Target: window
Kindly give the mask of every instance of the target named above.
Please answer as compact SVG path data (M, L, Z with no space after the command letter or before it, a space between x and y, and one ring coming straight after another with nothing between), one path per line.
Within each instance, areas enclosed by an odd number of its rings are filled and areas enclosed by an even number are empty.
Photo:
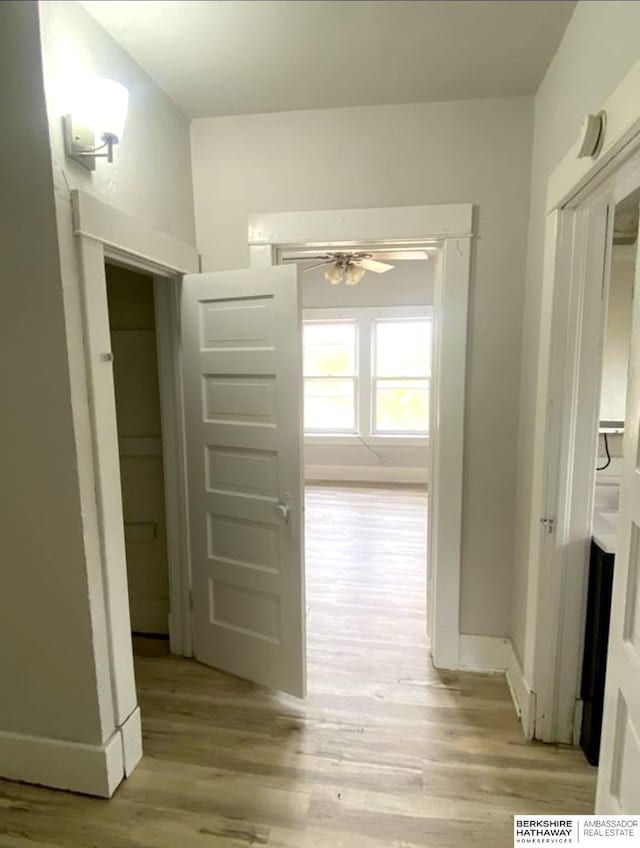
M429 389L431 342L431 320L421 320L399 319L395 320L376 320L373 325L374 352L372 372L374 413L374 433L406 433L427 434L429 422Z
M345 434L386 437L427 436L429 427L429 388L431 372L432 323L429 307L326 309L305 311L303 330L304 376L304 417L306 433L323 436Z
M356 432L356 387L357 381L356 322L347 320L338 322L322 321L305 322L303 327L304 375L304 426L306 432Z

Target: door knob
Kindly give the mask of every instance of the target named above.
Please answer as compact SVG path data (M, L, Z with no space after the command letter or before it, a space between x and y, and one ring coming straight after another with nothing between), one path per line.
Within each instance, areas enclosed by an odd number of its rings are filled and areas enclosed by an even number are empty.
M287 523L289 522L290 512L290 506L284 503L276 503L276 509L280 517Z

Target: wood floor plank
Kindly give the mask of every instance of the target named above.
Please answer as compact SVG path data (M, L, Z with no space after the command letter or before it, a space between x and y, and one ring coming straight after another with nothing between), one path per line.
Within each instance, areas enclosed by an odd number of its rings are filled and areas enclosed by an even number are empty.
M189 660L167 656L166 643L136 639L136 679L142 714L145 756L139 767L108 802L0 780L0 848L234 848L263 845L273 848L459 848L470 845L490 848L511 843L513 813L585 813L592 810L596 775L578 749L527 743L523 738L502 676L435 671L428 660L425 620L426 491L415 487L322 486L307 488L308 698L303 702L213 670Z

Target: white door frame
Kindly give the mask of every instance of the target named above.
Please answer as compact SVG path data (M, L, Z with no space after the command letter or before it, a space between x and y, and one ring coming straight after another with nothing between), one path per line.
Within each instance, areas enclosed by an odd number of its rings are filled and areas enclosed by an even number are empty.
M605 141L597 158L577 158L578 139L551 176L548 183L535 423L533 449L532 508L529 518L528 579L524 667L523 676L535 694L530 710L522 716L525 735L551 742L574 742L579 720L578 702L582 659L587 569L595 468L602 337L606 315L606 291L602 286L602 261L607 262L605 246L607 208L634 189L635 158L640 150L640 104L636 96L640 83L639 61L602 106L607 115ZM599 217L599 229L589 231L589 222Z
M315 245L329 246L394 244L407 245L428 241L439 245L434 294L433 378L431 391L429 542L428 597L428 623L433 661L436 668L453 669L459 668L460 646L460 583L462 524L464 429L465 409L467 332L473 204L441 205L255 214L250 217L248 237L251 265L255 267L276 265L282 250Z
M113 696L116 727L122 727L137 707L132 655L115 400L105 270L105 259L155 275L154 292L158 297L156 311L159 346L159 369L161 396L171 603L172 607L170 625L172 651L191 654L189 603L189 557L186 533L186 490L178 334L179 276L200 270L196 249L158 231L81 191L72 191L73 230L77 245L83 312L84 347L89 405L98 524L96 528L101 556L101 572L104 590L104 623ZM123 735L123 743L133 751L141 749L140 725Z

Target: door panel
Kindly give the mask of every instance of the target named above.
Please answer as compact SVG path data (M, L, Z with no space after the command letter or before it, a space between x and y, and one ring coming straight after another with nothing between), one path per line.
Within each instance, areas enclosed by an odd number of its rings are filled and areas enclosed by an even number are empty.
M182 322L195 657L204 663L300 697L305 694L305 625L304 614L302 440L302 362L297 270L291 266L185 276L183 283Z
M596 803L597 812L620 813L638 813L640 809L640 664L640 382L640 299L637 295L639 274L638 260L636 256L634 297L624 443L624 464L618 530L618 548L615 563L602 734Z

